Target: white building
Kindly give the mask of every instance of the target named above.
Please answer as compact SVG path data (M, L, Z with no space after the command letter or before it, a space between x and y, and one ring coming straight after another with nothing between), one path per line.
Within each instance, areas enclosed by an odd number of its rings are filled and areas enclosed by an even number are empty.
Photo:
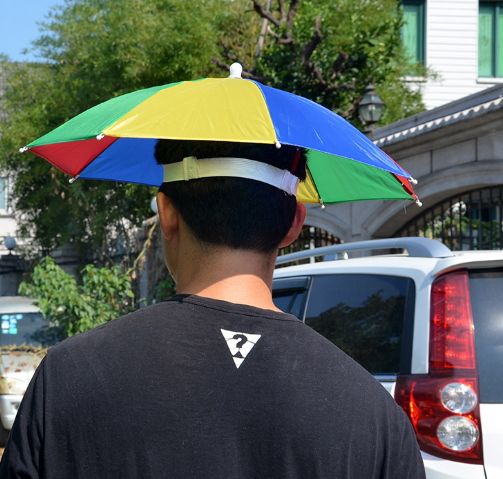
M422 93L426 108L430 109L480 91L503 81L503 1L455 0L402 0L405 17L405 24L403 28L403 41L411 61L423 64L434 73L435 77L427 80L415 77L408 78Z

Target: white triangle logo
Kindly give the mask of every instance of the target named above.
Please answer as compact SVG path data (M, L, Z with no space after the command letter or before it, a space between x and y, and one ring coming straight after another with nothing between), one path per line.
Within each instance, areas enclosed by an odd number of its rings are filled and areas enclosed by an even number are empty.
M251 334L240 332L238 332L221 329L221 331L226 341L234 361L238 369L244 360L261 337L259 334Z

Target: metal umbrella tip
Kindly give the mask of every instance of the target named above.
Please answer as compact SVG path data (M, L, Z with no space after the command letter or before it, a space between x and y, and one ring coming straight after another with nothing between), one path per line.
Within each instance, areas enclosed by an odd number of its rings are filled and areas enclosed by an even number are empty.
M409 182L415 185L419 184L418 183L418 180L412 177L410 177L409 180Z
M422 207L423 203L418 199L416 199L416 203L418 207Z
M25 146L19 149L20 154L21 153L25 153L24 152L28 151L28 147Z
M229 70L230 71L229 78L237 78L242 79L241 74L243 70L243 68L241 64L236 62L232 64L231 63Z

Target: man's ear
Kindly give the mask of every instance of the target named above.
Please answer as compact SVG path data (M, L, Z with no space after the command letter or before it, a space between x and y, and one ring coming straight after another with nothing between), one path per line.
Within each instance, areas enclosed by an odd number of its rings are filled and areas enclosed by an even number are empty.
M168 240L172 239L174 234L177 234L179 229L179 213L170 198L161 192L157 192L157 207L162 231L165 239Z
M296 207L295 215L291 226L289 230L278 247L281 248L288 246L296 240L300 234L306 217L307 211L305 206L303 203L297 202Z

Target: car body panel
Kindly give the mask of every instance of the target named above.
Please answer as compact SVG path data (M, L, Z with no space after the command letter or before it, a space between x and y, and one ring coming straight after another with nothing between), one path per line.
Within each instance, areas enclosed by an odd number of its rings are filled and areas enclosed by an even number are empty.
M42 357L34 353L18 351L2 351L0 355L0 394L24 394L29 383L36 369L41 361Z
M0 422L2 426L5 430L10 430L12 427L20 404L23 397L23 395L12 395L0 395Z
M445 460L421 451L421 455L425 466L426 476L427 479L487 479L482 465L467 464L459 462Z
M503 478L503 404L480 404L481 425L483 433L483 440L482 444L483 448L484 463L487 479L499 479Z

